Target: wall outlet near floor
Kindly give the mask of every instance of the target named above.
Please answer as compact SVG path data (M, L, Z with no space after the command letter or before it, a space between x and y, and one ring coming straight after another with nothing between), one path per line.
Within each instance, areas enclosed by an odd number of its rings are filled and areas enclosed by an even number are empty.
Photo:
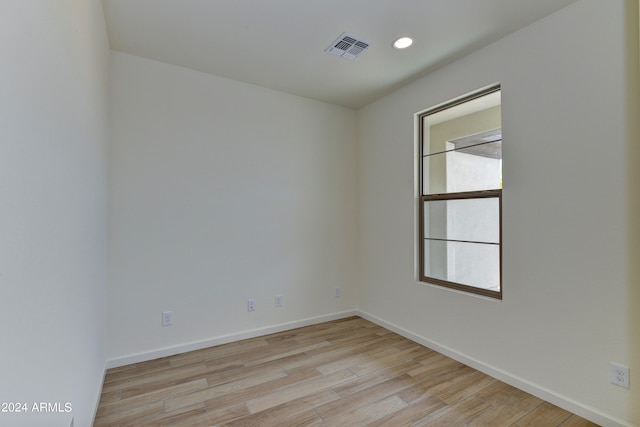
M256 300L252 298L247 300L247 310L248 312L252 312L256 310Z
M173 321L173 312L171 311L164 311L162 314L162 325L163 327L172 325Z
M612 362L611 365L611 383L629 389L629 367L625 366Z
M334 297L339 298L341 295L341 289L339 287L335 287L334 290Z
M275 295L274 299L274 303L275 307L282 307L283 301L283 296L281 295Z

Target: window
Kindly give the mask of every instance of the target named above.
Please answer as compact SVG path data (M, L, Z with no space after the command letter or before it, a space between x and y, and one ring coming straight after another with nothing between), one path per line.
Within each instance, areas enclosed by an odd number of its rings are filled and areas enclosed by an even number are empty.
M419 115L419 182L418 257L420 281L500 299L502 298L501 259L502 247L501 225L502 187L502 148L501 95L500 86L495 86L429 110Z

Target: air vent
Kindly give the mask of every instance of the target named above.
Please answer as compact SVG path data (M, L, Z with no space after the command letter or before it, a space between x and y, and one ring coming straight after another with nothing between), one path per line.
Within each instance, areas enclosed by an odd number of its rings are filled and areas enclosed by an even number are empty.
M325 52L348 59L353 60L360 54L370 46L370 43L362 40L348 33L342 33L325 51Z

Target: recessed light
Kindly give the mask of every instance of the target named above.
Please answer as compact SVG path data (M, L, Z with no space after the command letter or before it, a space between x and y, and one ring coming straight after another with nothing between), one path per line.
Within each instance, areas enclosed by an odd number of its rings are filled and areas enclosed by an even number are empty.
M407 48L413 44L413 39L407 36L404 36L397 39L393 42L393 47L398 50L401 50Z

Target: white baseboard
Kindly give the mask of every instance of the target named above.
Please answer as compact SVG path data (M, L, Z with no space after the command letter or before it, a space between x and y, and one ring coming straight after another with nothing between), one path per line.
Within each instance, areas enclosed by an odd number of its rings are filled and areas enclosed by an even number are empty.
M513 375L498 368L486 364L466 355L384 320L359 309L356 314L366 319L417 343L436 351L488 375L544 400L604 427L634 427L632 424L613 416L607 414L558 394L539 385Z
M108 369L174 355L182 353L228 343L270 334L315 324L358 315L356 309L347 311L335 313L269 326L254 329L206 339L148 351L136 353L107 360L106 367Z
M284 331L292 329L353 316L360 316L404 337L441 353L488 375L598 424L604 427L634 427L632 424L613 416L604 413L547 389L540 385L513 375L496 367L487 364L455 350L361 310L351 310L274 325L207 339L125 356L111 359L106 362L106 369L112 368L178 354L186 352Z
M91 425L94 426L100 401L102 392L104 386L104 382L106 375L106 370L108 369L105 361L105 366L101 381L100 381L98 390L97 391L97 397L94 409L92 418L91 419Z

